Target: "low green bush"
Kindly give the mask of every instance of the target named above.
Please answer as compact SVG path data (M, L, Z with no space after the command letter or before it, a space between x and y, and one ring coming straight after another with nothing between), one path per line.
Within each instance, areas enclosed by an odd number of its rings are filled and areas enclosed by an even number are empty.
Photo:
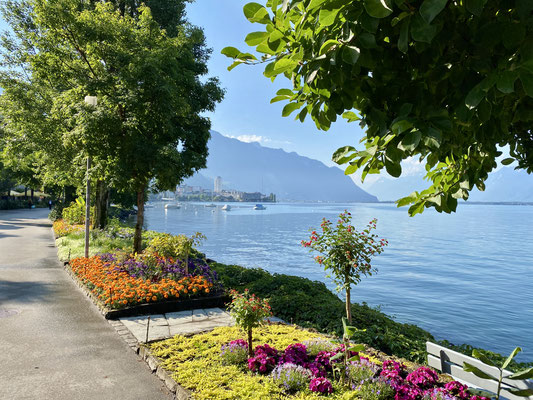
M321 332L332 334L339 336L343 333L342 318L345 314L345 309L342 300L329 290L324 283L294 276L279 274L271 274L261 269L249 269L234 265L226 265L218 263L211 263L212 267L219 275L224 287L231 288L241 291L247 288L253 293L268 300L272 308L274 315L288 322L297 324L304 327L314 328ZM353 325L360 329L366 329L356 340L369 345L387 353L413 361L421 363L425 363L425 340L435 340L430 333L414 325L398 323L380 311L365 304L354 303L353 308Z
M62 218L68 223L73 225L76 224L83 224L85 221L86 206L85 199L79 197L67 207L62 210ZM94 207L91 207L90 213L91 221L94 216Z
M290 275L272 274L261 269L250 269L235 265L228 265L212 262L211 266L219 275L223 286L241 291L247 288L253 293L268 300L274 315L288 322L315 329L321 332L340 336L343 331L341 318L345 315L344 304L324 283ZM415 325L399 323L376 308L371 307L364 303L360 304L352 304L353 325L359 329L366 329L365 333L360 331L354 340L364 343L393 356L401 357L417 363L426 363L426 353L425 344L427 340L436 342L435 338L427 331ZM470 356L474 348L468 344L456 345L443 340L437 342L444 346ZM517 362L513 360L507 369L517 371L533 366L533 362ZM487 350L477 349L497 362L503 362L507 357Z

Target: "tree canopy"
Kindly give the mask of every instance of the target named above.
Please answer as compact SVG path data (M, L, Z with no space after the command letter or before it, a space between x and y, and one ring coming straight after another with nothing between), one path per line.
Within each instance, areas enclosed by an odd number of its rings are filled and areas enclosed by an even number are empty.
M290 79L290 88L280 90L271 102L288 101L281 115L287 116L297 111L296 118L302 121L309 115L320 129L327 130L341 115L350 122L358 121L365 130L363 150L347 145L333 154L334 162L346 165L346 175L362 167L362 177L385 170L394 178L402 175L401 161L414 156L425 164L429 188L399 200L398 206L410 204L409 213L413 215L429 207L446 212L455 211L458 199L467 199L474 186L482 191L489 173L495 168L503 146L508 146L510 157L502 161L506 165L516 161L517 168L533 172L533 1L526 0L268 0L265 7L258 3L248 3L243 10L248 21L262 25L261 30L248 34L245 40L257 53L242 52L234 47L227 47L221 52L235 61L228 69L240 64L265 63L264 75L273 80L279 75Z
M164 23L173 30L170 35L154 17L150 9L142 4L135 13L126 11L130 9L110 2L81 3L76 0L32 0L23 3L11 2L3 11L16 36L5 36L3 42L4 70L0 76L0 84L5 89L0 99L1 111L5 119L9 146L22 146L29 155L40 150L45 153L44 164L49 165L68 154L70 159L62 169L71 170L89 155L93 161L92 178L105 180L114 188L137 193L139 213L136 251L140 251L140 232L145 189L152 180L156 189L171 190L184 178L205 166L210 124L208 119L199 115L203 111L212 110L223 94L216 79L199 80L207 71L206 62L209 55L202 30L184 22L182 13ZM86 95L96 96L98 100L96 108L83 102Z

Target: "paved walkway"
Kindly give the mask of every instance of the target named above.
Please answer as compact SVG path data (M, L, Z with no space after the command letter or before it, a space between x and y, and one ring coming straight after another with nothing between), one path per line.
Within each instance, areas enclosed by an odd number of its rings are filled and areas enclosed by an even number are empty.
M168 338L178 334L181 335L190 335L202 332L210 331L216 327L225 326L233 326L235 323L234 319L225 311L219 308L210 308L175 312L163 314L151 315L149 325L148 322L148 316L140 316L120 318L120 320L138 341L140 343L145 343L148 332L148 342Z
M0 211L0 400L34 399L47 400L100 400L145 400L170 399L169 394L163 384L135 354L102 316L91 302L76 286L58 261L49 222L46 217L49 210L35 209L31 210Z

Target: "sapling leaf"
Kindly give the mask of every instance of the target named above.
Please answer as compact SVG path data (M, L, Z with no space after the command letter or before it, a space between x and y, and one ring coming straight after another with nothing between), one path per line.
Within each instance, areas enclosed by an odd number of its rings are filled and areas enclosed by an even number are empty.
M520 347L516 347L503 364L502 367L502 369L506 369L515 356L522 350Z
M508 391L513 394L517 396L524 397L528 397L533 395L533 389L509 389Z
M533 367L532 367L525 370L519 371L509 376L506 377L509 379L518 380L529 379L533 378Z
M479 377L485 379L494 380L498 380L498 379L482 371L476 367L466 362L463 363L463 368L466 372L470 372Z
M490 366L496 367L496 365L486 356L482 353L476 349L475 348L472 352L472 356L477 359Z

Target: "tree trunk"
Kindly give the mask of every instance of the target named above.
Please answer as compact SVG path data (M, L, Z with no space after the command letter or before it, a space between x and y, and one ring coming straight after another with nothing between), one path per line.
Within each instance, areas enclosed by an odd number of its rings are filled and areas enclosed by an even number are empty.
M351 304L351 289L349 283L349 276L348 278L349 271L350 270L346 269L345 284L346 282L346 313L347 319L350 325L352 323Z
M107 224L108 210L109 190L104 180L99 180L96 182L95 201L95 215L93 223L93 228L100 229L104 229Z
M248 353L250 358L253 357L252 335L252 328L249 328L247 334L248 332Z
M27 191L28 189L25 185L24 199L27 200Z
M140 254L142 251L142 230L144 222L144 204L145 198L144 194L145 190L144 188L137 192L137 219L135 227L134 242L133 249L134 253Z
M75 200L76 196L76 188L73 186L65 186L64 189L64 205L68 206L71 202Z
M31 188L31 198L33 204L34 201L34 190L35 189Z

